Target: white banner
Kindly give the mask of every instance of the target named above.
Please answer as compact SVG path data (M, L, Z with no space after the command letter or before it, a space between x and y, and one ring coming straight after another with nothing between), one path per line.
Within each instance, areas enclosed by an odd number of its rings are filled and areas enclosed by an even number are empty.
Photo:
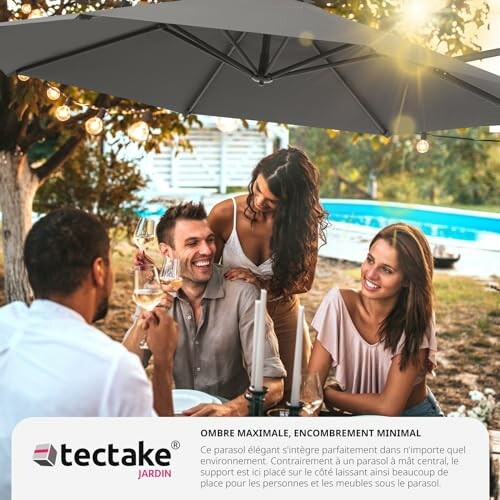
M488 433L478 421L466 418L395 418L373 417L341 418L197 418L177 417L156 419L120 418L38 418L22 421L14 430L12 456L12 500L102 500L106 498L125 500L155 500L181 494L184 499L224 500L271 499L277 494L298 498L314 498L323 494L346 500L368 497L372 499L412 499L441 500L448 498L488 500Z

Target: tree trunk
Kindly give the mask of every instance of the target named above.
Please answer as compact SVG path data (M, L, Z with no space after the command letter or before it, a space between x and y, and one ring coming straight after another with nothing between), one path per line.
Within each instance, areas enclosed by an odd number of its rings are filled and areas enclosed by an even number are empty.
M0 209L2 213L2 223L5 290L7 302L18 300L29 302L32 295L23 261L23 247L25 238L32 224L32 203L40 182L37 176L30 167L26 155L17 155L4 151L0 151Z

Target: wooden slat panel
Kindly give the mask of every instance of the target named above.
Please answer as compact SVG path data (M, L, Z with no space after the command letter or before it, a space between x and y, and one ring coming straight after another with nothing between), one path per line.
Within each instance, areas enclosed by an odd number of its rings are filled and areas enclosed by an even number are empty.
M174 188L192 187L245 187L250 180L251 172L261 158L265 156L273 139L255 130L243 130L235 134L223 135L218 130L194 129L189 132L188 138L193 146L193 152L181 151L175 157L169 147L153 157L152 165L154 174L149 177L159 176L161 180Z

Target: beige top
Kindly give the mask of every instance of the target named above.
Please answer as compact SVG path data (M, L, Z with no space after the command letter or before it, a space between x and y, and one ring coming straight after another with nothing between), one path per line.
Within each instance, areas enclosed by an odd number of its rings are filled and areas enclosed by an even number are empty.
M402 352L404 341L404 332L394 354L385 348L383 341L373 344L368 343L360 334L353 322L339 289L334 288L330 290L323 300L313 320L312 325L318 332L317 339L330 354L332 358L332 366L336 368L335 376L342 389L352 393L381 393L385 386L390 366L394 357ZM428 349L427 368L423 369L415 381L415 385L422 381L428 371L432 371L436 364L437 345L434 322L433 321L425 333L421 349Z

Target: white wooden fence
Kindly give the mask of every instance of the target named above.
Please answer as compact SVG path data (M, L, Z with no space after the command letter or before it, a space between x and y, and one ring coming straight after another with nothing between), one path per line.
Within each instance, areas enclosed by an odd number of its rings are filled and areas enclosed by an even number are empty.
M158 194L165 195L170 191L177 193L203 189L214 192L225 193L229 187L246 187L250 179L251 172L261 158L269 154L275 149L288 146L288 131L282 127L268 125L268 132L267 136L255 129L242 129L229 134L221 132L214 128L192 129L189 133L188 137L193 147L193 152L183 151L176 148L166 148L159 154L150 155L143 161L142 168L152 181L149 189L157 190Z

